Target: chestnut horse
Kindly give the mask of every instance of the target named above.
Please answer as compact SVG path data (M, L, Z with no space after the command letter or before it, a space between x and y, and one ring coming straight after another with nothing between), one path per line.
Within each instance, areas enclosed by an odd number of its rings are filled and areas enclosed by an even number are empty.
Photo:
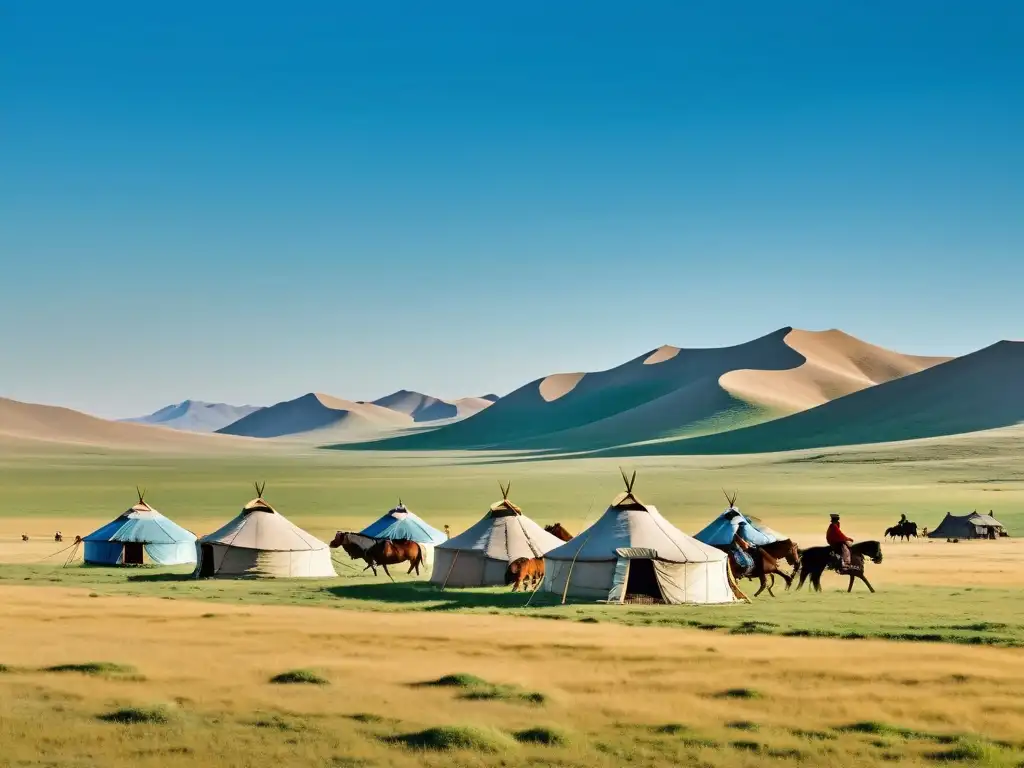
M821 591L820 579L826 569L835 570L835 560L832 548L828 546L820 546L799 551L803 566L797 590L803 586L805 579L809 576L813 587L817 593ZM848 574L850 578L847 592L851 592L856 578L860 578L872 593L876 592L864 575L865 558L869 558L876 564L881 564L883 558L880 543L876 541L864 541L850 545L850 564L858 570Z
M377 576L376 566L380 565L387 576L392 579L386 566L408 561L410 565L407 575L414 572L419 576L421 566L424 562L424 550L418 543L408 540L374 539L363 535L339 531L330 545L331 548L342 547L352 559L362 559L368 564L363 570L370 569Z
M573 537L560 523L556 522L554 525L545 526L544 530L558 538L564 542L570 541Z
M509 563L505 576L505 585L513 584L513 592L519 591L521 586L525 590L527 582L532 582L533 590L537 589L544 576L544 558L529 558L521 557Z
M793 581L800 569L800 556L798 546L789 539L786 539L751 548L745 552L752 557L754 564L752 569L747 573L738 573L736 569L736 563L730 554L729 565L735 579L745 578L756 579L760 580L760 586L754 594L755 598L767 588L770 595L775 596L772 589L775 573L785 580L787 591L791 586ZM779 563L784 560L793 568L793 574L788 574L779 568ZM768 581L769 576L773 576L770 585Z

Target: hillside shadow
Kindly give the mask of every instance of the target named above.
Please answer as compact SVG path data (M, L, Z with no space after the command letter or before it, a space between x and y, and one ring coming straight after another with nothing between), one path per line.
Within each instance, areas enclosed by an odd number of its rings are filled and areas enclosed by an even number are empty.
M560 604L558 596L547 593L537 593L530 601L531 593L505 591L499 592L456 589L451 588L443 590L433 585L412 582L382 583L337 586L328 588L327 592L338 598L406 605L421 604L421 610L432 611L456 610L473 608L482 609L490 608L495 609L525 608L528 601L531 607L550 607Z

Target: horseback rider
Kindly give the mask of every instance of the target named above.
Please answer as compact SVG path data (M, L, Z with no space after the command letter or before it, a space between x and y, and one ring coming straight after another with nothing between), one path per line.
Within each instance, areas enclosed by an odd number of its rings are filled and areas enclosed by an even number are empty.
M830 516L831 521L826 533L826 541L832 549L839 562L839 573L847 573L851 568L851 554L849 544L853 543L853 539L847 536L840 528L840 516L833 512Z
M753 567L754 562L752 556L747 552L753 545L747 540L746 535L748 528L748 523L744 520L738 526L731 543L731 547L733 554L733 559L740 568L742 573L748 573Z

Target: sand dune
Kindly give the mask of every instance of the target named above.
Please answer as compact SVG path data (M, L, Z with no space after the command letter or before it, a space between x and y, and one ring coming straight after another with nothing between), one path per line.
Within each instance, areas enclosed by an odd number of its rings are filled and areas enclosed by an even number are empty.
M208 451L237 450L252 447L252 441L215 435L186 432L165 427L105 420L66 408L28 403L0 398L0 441L9 446L23 445L66 444L121 449L200 453Z
M949 359L941 357L923 357L906 355L873 345L834 329L820 332L793 330L783 338L784 343L804 357L806 362L796 368L776 371L743 369L727 373L718 380L722 388L742 400L789 412L796 412L812 408L848 394L926 369Z
M506 449L591 450L630 443L698 435L732 429L784 416L927 367L945 359L905 356L861 341L839 331L808 332L786 328L734 347L698 349L661 346L619 366L602 372L554 374L523 386L480 414L437 430L392 438L372 447L391 449Z
M494 403L488 398L467 397L455 400L445 400L414 391L403 389L374 401L373 404L410 416L416 423L449 420L469 417Z
M729 432L650 446L638 446L612 451L617 454L677 453L681 454L722 453L755 453L832 446L892 442L989 430L1024 423L1024 398L1020 395L1024 382L1024 342L1003 341L979 351L876 386L861 390L811 409L773 421Z
M259 438L306 437L316 440L344 439L354 436L371 437L380 432L413 425L413 419L409 415L371 403L354 402L319 393L310 393L296 399L282 402L255 412L220 430L222 434L240 435Z

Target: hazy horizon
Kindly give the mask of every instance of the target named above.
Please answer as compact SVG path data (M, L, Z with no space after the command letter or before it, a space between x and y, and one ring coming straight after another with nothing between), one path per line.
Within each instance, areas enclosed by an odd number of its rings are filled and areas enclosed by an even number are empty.
M65 406L106 417L136 417L186 399L267 406L314 390L369 402L402 387L446 398L505 392L552 372L607 369L663 344L698 348L738 344L786 326L815 330L837 327L868 342L911 354L956 356L1023 333L1024 237L1024 60L1019 49L1024 13L1018 4L873 7L797 3L784 15L755 2L724 8L653 2L628 11L610 2L522 3L507 9L456 1L429 7L399 1L360 8L313 2L290 14L273 3L180 3L165 9L127 3L16 3L7 11L0 35L5 54L0 250L5 266L0 288L0 396Z

